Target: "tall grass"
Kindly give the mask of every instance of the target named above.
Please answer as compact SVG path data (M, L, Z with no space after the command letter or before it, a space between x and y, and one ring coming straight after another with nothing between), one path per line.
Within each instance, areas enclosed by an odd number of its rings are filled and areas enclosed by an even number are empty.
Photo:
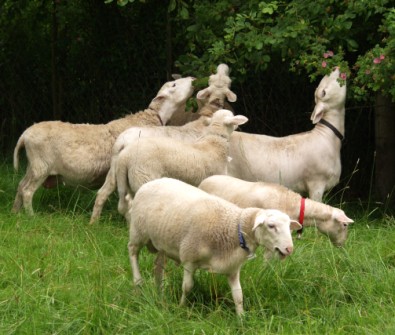
M355 224L351 225L347 246L342 249L334 248L326 237L321 235L313 228L305 229L302 240L295 240L295 253L284 261L273 261L264 265L261 253L243 267L241 276L246 314L240 321L236 318L230 291L225 278L204 271L196 272L194 288L186 308L179 307L178 303L181 293L182 269L171 262L167 263L165 289L161 296L155 288L152 272L154 256L144 250L140 256L141 270L145 281L143 287L137 288L133 286L127 252L128 231L124 220L117 214L115 200L108 204L100 222L92 226L88 223L95 192L62 188L58 190L42 190L35 195L34 207L37 213L34 217L10 213L17 184L21 176L14 174L10 164L5 163L0 166L1 179L0 188L0 334L395 334L394 306L395 294L395 219L386 215L373 221L363 209L349 211L345 205L346 213L355 219Z

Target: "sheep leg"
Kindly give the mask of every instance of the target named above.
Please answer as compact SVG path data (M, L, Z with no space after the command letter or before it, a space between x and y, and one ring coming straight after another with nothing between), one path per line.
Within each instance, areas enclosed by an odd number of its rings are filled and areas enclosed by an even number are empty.
M18 187L16 195L12 209L13 214L14 213L18 213L20 210L23 204L23 201L21 189L21 182Z
M18 185L17 192L14 202L12 210L13 213L15 213L19 212L23 205L23 191L28 180L31 176L30 167L28 166L27 170L25 175L19 183Z
M119 200L118 201L118 211L121 215L125 215L127 211L128 207L128 202L126 198L126 196L128 192L129 187L128 182L128 171L126 167L126 163L122 162L118 164L118 168L116 176L116 180L118 191ZM130 195L132 200L134 198Z
M325 190L325 185L318 183L312 182L314 183L308 183L307 187L310 200L311 199L320 202L322 202L323 195Z
M138 257L140 249L141 248L137 245L130 242L128 244L129 257L133 275L133 278L135 285L139 285L142 283L142 279L138 263Z
M104 204L107 200L111 193L115 191L116 187L115 169L111 168L110 169L106 177L105 183L103 185L99 190L97 194L90 221L90 224L93 224L100 217Z
M163 289L163 277L166 260L166 255L162 252L158 252L157 256L155 260L155 266L154 270L155 280L157 286L160 290L162 293Z
M184 265L184 271L182 287L182 295L179 306L184 306L186 303L186 298L187 294L191 291L194 285L194 283L193 276L196 269L196 268L193 264L189 263L185 264Z
M21 199L24 208L29 215L33 215L34 213L32 205L33 196L37 190L47 177L46 175L40 177L34 176L30 169L28 169L24 177L19 184L17 194L14 202L13 209L14 213L20 210L21 204Z
M125 215L128 209L128 202L126 198L127 193L122 191L119 191L118 193L119 197L118 206L118 211L121 215Z
M231 289L232 295L235 305L236 312L239 316L243 314L244 310L243 309L243 297L242 290L240 282L240 271L236 271L238 272L231 274L227 277L229 285Z

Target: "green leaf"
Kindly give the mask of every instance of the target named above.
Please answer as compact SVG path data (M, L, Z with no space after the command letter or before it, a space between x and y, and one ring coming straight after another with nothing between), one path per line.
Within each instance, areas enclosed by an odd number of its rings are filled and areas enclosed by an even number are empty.
M350 51L355 51L357 50L359 45L358 44L354 39L348 39L346 40L347 42L347 46Z
M180 11L180 15L182 19L188 19L189 17L189 13L186 7L183 6Z
M176 6L176 0L170 0L168 10L168 12L171 12L175 10Z

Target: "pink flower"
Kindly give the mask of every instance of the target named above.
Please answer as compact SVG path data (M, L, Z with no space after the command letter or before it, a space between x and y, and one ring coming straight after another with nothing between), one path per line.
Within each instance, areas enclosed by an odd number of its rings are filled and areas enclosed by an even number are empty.
M376 64L377 64L381 63L381 59L377 57L378 58L374 58L373 63Z
M342 73L341 72L340 77L342 80L346 80L347 77L346 73Z
M380 60L384 60L385 58L385 56L384 55L380 55L379 59L380 57Z
M327 64L324 60L321 65L322 65L323 69L324 68L328 65Z
M323 56L324 58L333 57L334 54L333 51L329 51L323 54Z

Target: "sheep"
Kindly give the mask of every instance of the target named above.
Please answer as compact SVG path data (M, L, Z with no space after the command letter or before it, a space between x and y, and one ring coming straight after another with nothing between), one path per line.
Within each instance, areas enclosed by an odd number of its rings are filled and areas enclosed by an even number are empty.
M243 208L247 207L272 208L277 209L287 214L292 219L297 220L303 226L316 226L319 231L328 236L333 244L337 246L343 246L347 238L348 225L354 221L347 217L343 210L309 199L305 199L298 194L283 186L275 183L253 182L245 181L234 177L222 175L215 175L207 178L200 183L199 188L211 194L218 196Z
M227 64L219 64L216 69L216 73L209 76L208 87L202 90L197 93L198 113L195 113L191 111L184 111L180 109L174 113L168 123L168 125L175 126L181 126L197 119L202 115L206 115L210 117L212 113L210 115L210 110L204 111L205 107L208 106L212 109L217 108L214 110L223 109L228 109L233 112L232 108L228 102L235 102L237 98L236 94L230 90L232 80L229 76L229 68Z
M339 181L341 170L341 161L340 157L341 143L344 133L345 100L346 94L346 85L340 85L338 81L340 69L336 68L331 74L323 77L315 92L315 106L311 119L315 127L310 131L283 137L276 137L238 132L232 134L230 145L230 154L232 158L228 166L228 174L247 181L261 181L278 183L288 187L299 193L307 193L311 199L321 202L324 192L335 186Z
M230 70L226 64L220 64L217 68L217 72L209 77L209 86L197 93L197 98L204 102L199 111L200 118L196 120L179 127L174 126L160 127L132 127L121 133L115 142L112 153L111 164L104 183L97 193L90 221L91 225L100 217L103 207L110 194L116 190L116 178L115 174L118 155L120 151L124 148L126 144L144 137L169 137L182 140L188 142L194 141L201 136L204 129L208 124L209 117L216 111L224 106L226 99L232 102L236 101L237 97L230 89L231 80L228 75Z
M111 151L114 143L119 134L131 126L154 125L158 126L166 124L174 111L185 104L186 100L193 94L192 82L196 78L188 77L165 83L161 88L156 96L144 111L129 115L105 124L74 124L58 121L48 121L35 124L26 129L20 137L14 151L14 168L18 171L18 158L20 148L25 147L28 164L26 173L19 184L12 211L17 213L23 206L29 215L33 215L32 199L34 194L40 185L49 188L55 186L58 179L68 184L94 187L101 186L110 167Z
M220 109L213 114L210 125L205 130L203 136L192 143L185 142L171 138L141 138L128 144L118 155L116 172L115 172L119 197L118 208L119 213L124 215L126 211L125 197L128 192L133 197L137 190L145 183L151 180L163 177L169 177L176 178L195 186L199 185L202 180L211 175L218 174L226 174L226 168L228 160L228 146L230 135L237 126L243 124L248 120L245 116L239 115L234 116L230 110Z
M166 256L183 265L184 272L180 305L185 305L187 294L192 290L194 272L199 268L212 272L226 275L235 305L237 315L241 315L243 311L243 297L240 282L240 270L243 263L254 255L257 247L262 246L269 251L283 259L293 252L293 244L291 234L291 229L300 229L300 225L278 210L266 210L255 208L243 209L218 197L209 194L195 187L178 180L169 178L161 178L149 182L143 185L137 192L132 205L126 215L129 225L130 234L128 248L134 283L141 284L142 280L138 263L139 252L144 246L148 246L149 251L158 253L155 263L155 280L158 287L162 283L164 263Z

